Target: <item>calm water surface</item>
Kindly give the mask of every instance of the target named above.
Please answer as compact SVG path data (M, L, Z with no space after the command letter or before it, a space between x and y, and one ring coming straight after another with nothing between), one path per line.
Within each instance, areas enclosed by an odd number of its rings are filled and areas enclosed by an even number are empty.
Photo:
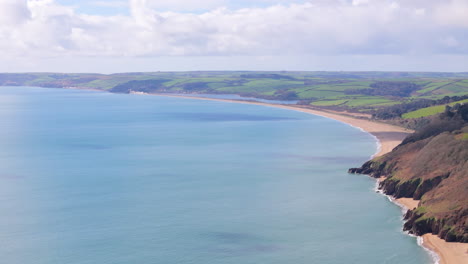
M176 95L192 97L201 97L205 98L222 99L238 100L249 101L253 101L266 103L275 104L296 104L299 102L296 100L272 100L257 98L249 97L245 97L235 94L167 94L170 95Z
M346 174L348 167L358 166L375 152L376 144L371 136L356 129L335 121L298 112L253 105L150 96L120 95L87 91L20 87L0 87L0 263L17 264L83 264L87 263L138 264L166 263L227 264L292 263L296 264L389 263L420 264L430 263L430 258L416 243L416 239L403 234L400 209L373 191L374 181L366 176Z

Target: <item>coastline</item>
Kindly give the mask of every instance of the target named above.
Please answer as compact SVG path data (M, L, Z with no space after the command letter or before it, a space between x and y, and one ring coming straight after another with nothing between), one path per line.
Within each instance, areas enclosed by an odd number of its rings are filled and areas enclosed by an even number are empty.
M357 128L372 135L376 140L379 148L372 158L381 156L391 151L402 142L405 137L413 131L387 124L335 113L306 108L295 105L294 106L273 104L260 102L235 100L227 99L209 98L179 95L161 94L133 93L139 94L170 97L174 97L198 100L218 101L232 103L237 103L258 105L285 109L307 113L332 119ZM432 234L426 234L418 238L418 244L430 253L433 259L435 264L456 264L468 261L468 244L464 243L459 243L447 242ZM402 208L405 211L416 208L419 202L411 198L403 198L395 199L392 197L388 196L391 201ZM376 179L379 181L383 179Z
M418 244L426 250L427 250L434 260L434 264L451 264L468 263L468 243L451 242L447 242L436 235L432 234L424 234L418 238ZM409 198L402 198L394 199L393 197L386 195L393 202L402 208L403 215L406 211L415 209L418 205L420 201Z

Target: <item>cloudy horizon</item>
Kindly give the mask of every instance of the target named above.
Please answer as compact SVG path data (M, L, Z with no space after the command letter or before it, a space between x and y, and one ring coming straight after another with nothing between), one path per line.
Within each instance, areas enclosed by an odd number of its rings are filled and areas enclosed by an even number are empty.
M324 0L308 1L254 0L250 1L218 0L128 0L85 0L81 1L61 0L0 0L0 57L2 62L0 72L26 72L37 71L110 73L115 72L211 70L297 70L312 71L316 70L339 71L467 71L468 47L468 0Z

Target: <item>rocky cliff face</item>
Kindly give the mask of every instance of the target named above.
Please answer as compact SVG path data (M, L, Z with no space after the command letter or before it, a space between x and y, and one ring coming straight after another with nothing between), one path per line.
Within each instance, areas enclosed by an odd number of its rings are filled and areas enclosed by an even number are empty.
M379 185L384 193L399 198L406 197L421 200L417 209L408 211L405 217L406 221L404 229L417 235L428 233L436 234L447 241L468 242L468 116L462 114L468 113L468 105L456 110L456 111L445 113L425 128L408 137L402 144L386 155L367 162L362 167L350 169L350 173L368 174L373 177L386 177Z

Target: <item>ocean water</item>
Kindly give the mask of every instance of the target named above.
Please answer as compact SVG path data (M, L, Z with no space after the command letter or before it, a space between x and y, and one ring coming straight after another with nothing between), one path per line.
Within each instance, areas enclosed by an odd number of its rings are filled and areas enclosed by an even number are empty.
M376 150L376 143L371 136L353 127L325 118L287 110L253 105L152 96L124 95L88 91L21 87L0 87L0 262L11 264L95 264L211 263L228 264L292 263L297 264L388 263L425 264L431 262L429 255L417 245L416 238L403 234L400 209L373 190L375 181L365 176L347 174L347 169L365 162Z

